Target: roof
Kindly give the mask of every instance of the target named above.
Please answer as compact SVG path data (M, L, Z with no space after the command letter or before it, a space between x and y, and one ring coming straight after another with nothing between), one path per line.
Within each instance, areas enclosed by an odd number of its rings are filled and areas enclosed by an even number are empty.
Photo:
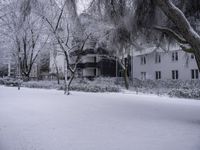
M180 46L177 44L176 45L172 45L168 47L164 48L164 47L148 46L144 46L147 47L141 50L134 50L133 48L133 56L137 56L150 54L154 52L157 52L162 53L162 52L164 53L173 51L177 51L181 50Z

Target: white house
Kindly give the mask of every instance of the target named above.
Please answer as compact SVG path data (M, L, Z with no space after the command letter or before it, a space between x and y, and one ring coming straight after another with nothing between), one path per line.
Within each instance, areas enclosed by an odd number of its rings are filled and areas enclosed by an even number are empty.
M116 62L103 57L102 55L104 55L102 51L100 49L100 53L97 49L96 53L94 49L87 49L83 51L86 53L82 56L80 63L77 66L77 76L80 77L85 77L92 78L102 76L110 76L108 77L116 76ZM54 58L53 54L53 50L50 55L50 73L56 73L56 66L54 65L57 65L59 72L61 76L64 74L64 70L65 62L64 60L65 58L62 52L57 53L56 57Z
M172 48L168 51L165 52L164 50L160 49L155 50L155 47L153 47L146 50L147 51L142 51L134 52L133 58L132 61L132 74L133 78L137 78L143 80L149 79L154 80L160 80L160 79L164 80L168 79L172 79L177 80L175 79L186 80L191 80L199 79L199 73L195 58L193 54L190 54L186 53L179 48L177 47Z

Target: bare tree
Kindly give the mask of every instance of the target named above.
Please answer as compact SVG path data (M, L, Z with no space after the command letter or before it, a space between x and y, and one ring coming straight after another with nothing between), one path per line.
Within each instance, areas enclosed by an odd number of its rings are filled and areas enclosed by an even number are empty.
M33 7L29 1L15 0L17 1L13 1L6 6L2 11L4 11L4 15L1 19L1 24L3 27L1 31L1 33L9 38L13 45L13 49L12 52L15 58L18 68L19 76L22 76L23 79L28 80L29 80L30 74L32 70L33 66L37 59L40 52L44 47L48 39L48 34L47 36L44 32L45 27L44 26L44 21L36 14L32 11Z
M68 21L71 21L72 17L67 19L67 16L65 12L66 6L68 4L68 0L65 0L57 16L58 17L52 17L56 19L52 20L51 20L47 17L43 15L42 16L43 19L47 22L48 26L61 50L64 55L65 61L65 67L64 71L65 83L64 93L68 95L69 95L70 86L75 76L76 70L77 70L77 66L81 59L82 54L84 50L84 46L85 46L87 40L89 39L90 35L85 35L80 36L80 30L74 25L71 29ZM78 35L77 37L77 33L78 32L72 31L76 29L79 30ZM70 73L70 75L68 75L68 70ZM72 20L73 24L75 20ZM77 24L77 20L75 22ZM78 19L76 18L72 19Z

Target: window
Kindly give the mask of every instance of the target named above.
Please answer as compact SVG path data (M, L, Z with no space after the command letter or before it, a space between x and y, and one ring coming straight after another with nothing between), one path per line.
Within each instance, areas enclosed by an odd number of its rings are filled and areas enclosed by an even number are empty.
M194 79L198 79L199 77L199 73L198 69L192 69L191 72L191 78Z
M97 72L95 68L94 70L94 76L98 75L97 74Z
M141 72L141 80L146 80L146 72Z
M160 63L161 62L161 58L160 54L156 54L155 59L155 63Z
M97 59L95 55L94 60L94 62L97 62Z
M172 79L178 79L179 77L178 70L172 70Z
M161 79L161 71L156 71L155 74L156 81L157 80Z
M178 61L178 52L173 52L172 55L172 61Z
M145 56L141 56L141 63L142 65L146 64L146 57Z

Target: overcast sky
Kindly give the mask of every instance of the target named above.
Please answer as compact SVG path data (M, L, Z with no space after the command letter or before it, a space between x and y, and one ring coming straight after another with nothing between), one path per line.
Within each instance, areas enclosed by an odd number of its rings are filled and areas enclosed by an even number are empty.
M89 3L93 0L77 0L78 3L77 8L78 14L82 13L89 5ZM62 3L66 0L57 0L58 3Z
M91 1L92 0L78 0L78 14L82 13L88 6Z

